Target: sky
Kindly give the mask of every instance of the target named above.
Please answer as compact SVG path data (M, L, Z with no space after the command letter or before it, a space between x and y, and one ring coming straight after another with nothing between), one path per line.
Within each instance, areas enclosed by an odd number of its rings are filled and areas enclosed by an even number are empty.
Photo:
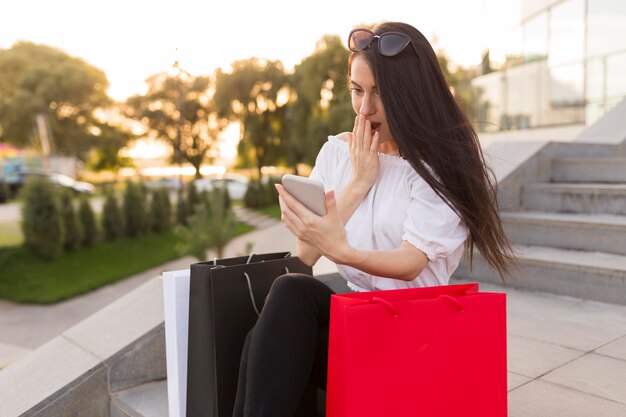
M385 21L403 21L416 27L439 48L443 49L452 61L463 66L477 65L486 46L502 40L502 34L511 31L519 21L520 0L399 0L344 2L340 0L318 0L305 2L278 0L201 1L197 0L21 0L3 1L0 7L0 48L10 48L16 41L23 40L49 45L81 58L105 72L110 84L108 95L117 100L124 100L131 95L146 92L145 78L156 73L170 70L177 59L186 71L196 75L209 75L218 67L227 68L235 60L256 57L282 61L288 70L314 51L316 43L324 34L338 34L343 40L353 27Z

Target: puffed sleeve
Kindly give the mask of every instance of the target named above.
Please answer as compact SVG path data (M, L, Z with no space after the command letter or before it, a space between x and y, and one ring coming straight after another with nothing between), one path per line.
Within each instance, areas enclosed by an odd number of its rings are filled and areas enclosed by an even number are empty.
M446 257L463 245L468 235L467 230L459 217L435 192L421 177L417 176L409 181L410 193L410 201L405 222L403 226L403 240L408 242L425 253L429 260L432 261Z

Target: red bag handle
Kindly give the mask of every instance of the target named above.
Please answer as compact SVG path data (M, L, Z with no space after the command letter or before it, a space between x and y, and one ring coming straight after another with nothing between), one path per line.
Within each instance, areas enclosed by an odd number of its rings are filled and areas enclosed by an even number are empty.
M398 317L398 312L392 303L382 298L378 297L373 297L371 301L380 303L386 306L390 310L394 317ZM440 295L437 297L442 299L447 300L453 304L457 308L459 312L464 312L464 307L456 298L449 295Z
M397 311L391 302L379 297L374 297L373 296L372 301L381 303L382 304L388 307L389 309L392 313L394 317L397 317L398 315Z

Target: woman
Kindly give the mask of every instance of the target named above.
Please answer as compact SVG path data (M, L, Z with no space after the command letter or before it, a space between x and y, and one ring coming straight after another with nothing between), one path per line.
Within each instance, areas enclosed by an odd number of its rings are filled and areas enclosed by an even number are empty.
M311 177L321 180L328 191L326 195L327 215L322 217L314 215L278 185L283 223L297 239L297 255L311 266L323 255L335 262L340 273L353 291L383 290L447 284L450 276L457 267L465 249L470 257L475 246L503 278L513 258L510 245L503 232L497 208L495 187L485 165L476 133L456 103L429 42L418 30L405 23L383 23L372 30L358 28L350 32L348 72L353 106L356 116L353 132L330 137L319 153ZM247 337L242 360L234 416L315 416L315 387L325 388L329 310L331 289L312 277L290 273L275 281L257 324Z

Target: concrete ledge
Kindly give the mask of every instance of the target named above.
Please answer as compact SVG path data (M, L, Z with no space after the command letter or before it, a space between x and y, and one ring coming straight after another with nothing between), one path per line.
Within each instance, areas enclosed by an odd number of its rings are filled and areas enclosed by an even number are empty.
M2 396L0 403L0 417L31 416L110 416L110 393L147 382L166 379L163 318L162 283L160 278L155 278L91 316L0 372L0 392Z

